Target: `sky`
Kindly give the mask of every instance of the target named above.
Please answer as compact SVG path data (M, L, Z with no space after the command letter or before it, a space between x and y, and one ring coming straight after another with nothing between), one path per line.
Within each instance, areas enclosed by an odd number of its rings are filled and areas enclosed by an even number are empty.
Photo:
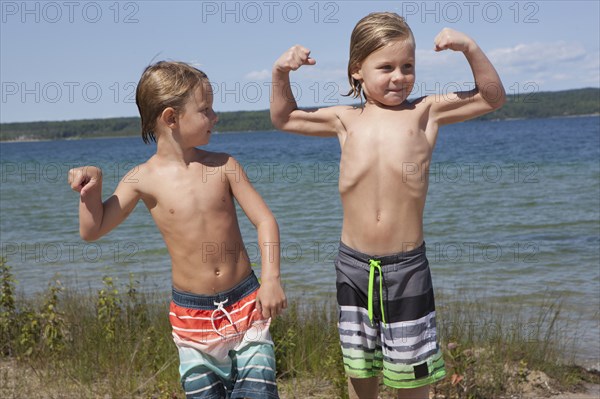
M115 1L7 1L1 0L0 71L1 89L0 122L46 121L136 116L135 87L145 66L160 60L186 61L207 73L214 89L215 112L268 109L270 73L274 61L291 46L300 44L310 49L317 65L303 67L291 75L295 95L301 108L352 103L344 94L348 91L346 72L351 31L360 18L374 11L392 11L404 16L411 27L417 42L416 65L417 81L411 97L473 88L473 78L463 54L447 51L433 52L433 39L445 26L470 35L486 53L498 71L508 94L523 96L536 92L600 86L600 1L392 1Z

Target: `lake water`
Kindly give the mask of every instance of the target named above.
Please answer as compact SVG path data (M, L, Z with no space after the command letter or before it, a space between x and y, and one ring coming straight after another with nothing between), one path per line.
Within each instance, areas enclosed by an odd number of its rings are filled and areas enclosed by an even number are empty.
M463 295L534 307L544 301L561 301L565 320L577 326L583 349L580 358L597 365L600 351L600 117L587 117L466 123L444 127L440 133L430 172L430 187L425 213L425 236L436 290L452 297ZM78 237L77 196L65 182L68 168L92 163L104 169L104 195L109 195L128 169L150 157L156 146L143 144L140 138L123 138L68 141L1 143L0 238L2 251L19 282L18 287L27 295L42 291L57 278L70 287L97 289L104 275L118 277L124 284L132 272L146 289L168 292L170 286L169 259L161 237L141 202L126 222L97 243L85 243ZM243 164L247 174L273 211L281 228L282 252L282 277L289 297L333 298L335 288L333 263L339 239L342 214L337 188L339 145L336 139L311 138L275 132L216 134L207 149L231 153ZM255 231L242 214L239 218L251 260L259 263Z

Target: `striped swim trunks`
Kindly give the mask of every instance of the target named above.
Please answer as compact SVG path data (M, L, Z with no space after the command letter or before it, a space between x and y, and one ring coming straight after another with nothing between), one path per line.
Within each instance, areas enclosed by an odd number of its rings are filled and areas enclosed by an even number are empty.
M260 286L253 271L246 279L230 290L211 296L200 295L179 291L173 288L170 316L173 338L179 352L181 381L187 399L279 398L276 384L275 359L272 340L269 331L270 319L264 319L256 308L256 295Z
M431 276L424 243L414 250L386 256L370 256L354 250L340 242L339 252L335 261L337 298L340 309L339 330L345 370L348 376L354 378L368 378L377 376L383 371L383 384L395 388L415 388L436 382L446 376L444 362L437 340L434 297Z

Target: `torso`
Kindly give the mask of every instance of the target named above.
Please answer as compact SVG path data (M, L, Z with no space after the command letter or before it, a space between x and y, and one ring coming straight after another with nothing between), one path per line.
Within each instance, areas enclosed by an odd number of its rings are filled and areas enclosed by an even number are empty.
M428 186L428 172L438 127L427 126L428 104L418 101L400 111L367 106L363 108L347 108L338 114L346 130L340 137L341 152L339 186L344 215L341 241L360 252L376 255L384 255L410 250L419 246L423 241L423 213Z
M225 174L228 155L197 150L197 159L187 165L180 162L170 162L153 157L146 163L140 166L138 172L129 177L138 181L143 200L163 237L171 257L173 286L179 290L209 295L230 289L250 273L250 264L240 232L233 199L228 180Z

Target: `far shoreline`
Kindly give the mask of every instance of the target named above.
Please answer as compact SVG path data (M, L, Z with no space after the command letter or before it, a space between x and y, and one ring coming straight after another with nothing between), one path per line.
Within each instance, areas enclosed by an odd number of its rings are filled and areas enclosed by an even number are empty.
M71 136L73 137L63 138L48 139L44 138L21 138L5 140L0 138L0 143L15 143L38 142L70 141L86 140L107 139L112 139L135 138L139 137L141 140L141 136L133 135L101 136L91 137ZM245 133L259 133L280 132L274 129L272 130L257 130L235 131L214 132L213 135L234 134Z
M102 136L90 137L74 136L66 138L53 138L55 139L25 137L5 140L0 137L0 143L15 143L38 142L69 141L79 140L112 139L131 138L140 137L136 135L125 135L109 136L100 135ZM478 119L462 122L463 123L496 122L506 122L526 120L559 119L569 119L589 117L600 117L600 112L576 115L557 115L545 117L533 118L504 118L500 119L478 120ZM261 133L280 132L279 130L273 129L271 130L248 130L215 132L214 135L231 134L244 134Z

